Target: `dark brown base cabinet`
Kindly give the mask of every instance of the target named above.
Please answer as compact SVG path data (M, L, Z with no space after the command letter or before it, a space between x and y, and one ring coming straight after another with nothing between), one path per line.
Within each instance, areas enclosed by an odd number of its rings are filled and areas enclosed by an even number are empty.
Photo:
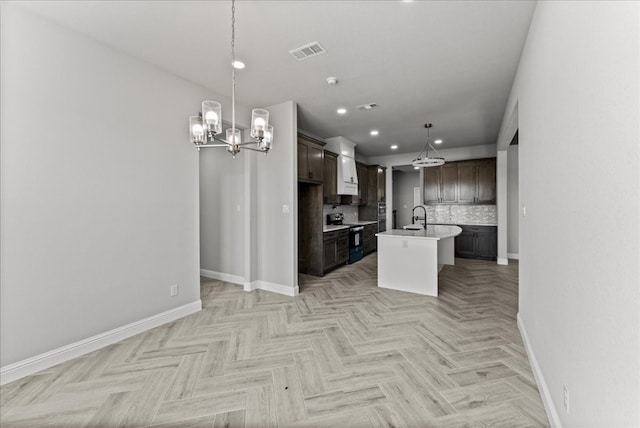
M334 268L348 262L349 258L349 229L335 231L323 233L323 274Z
M377 247L377 239L375 235L377 232L377 224L369 224L364 227L363 240L363 250L364 256L372 252L376 251Z
M487 260L491 260L495 261L497 258L497 226L474 226L458 225L463 229L462 233L455 238L455 257Z

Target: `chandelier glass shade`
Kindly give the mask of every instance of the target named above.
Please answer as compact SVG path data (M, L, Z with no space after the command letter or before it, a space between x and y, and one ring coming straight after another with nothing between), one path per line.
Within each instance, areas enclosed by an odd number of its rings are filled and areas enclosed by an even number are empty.
M235 156L241 148L266 153L272 148L274 129L269 123L269 111L262 109L256 109L252 110L250 133L252 141L242 142L242 135L240 130L236 128L235 115L235 72L236 68L235 49L235 0L232 0L231 45L231 75L232 85L231 98L232 120L231 127L226 130L225 140L217 136L222 133L222 105L216 101L203 101L198 116L189 116L189 132L191 142L199 149L205 147L226 147L228 152Z
M425 145L423 149L416 157L412 162L413 167L434 167L442 165L445 163L445 159L441 157L435 148L434 149L429 140L429 130L433 126L430 122L424 125L427 130L427 140ZM437 157L429 156L429 147L438 155Z

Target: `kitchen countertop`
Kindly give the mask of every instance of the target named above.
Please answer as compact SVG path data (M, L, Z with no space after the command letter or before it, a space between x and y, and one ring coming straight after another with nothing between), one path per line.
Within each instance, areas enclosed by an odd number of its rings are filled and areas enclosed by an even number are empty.
M375 221L357 221L355 222L346 223L344 224L349 225L362 226L372 224L376 224L379 222Z
M323 228L323 232L329 232L346 229L349 229L350 226L348 225L324 225Z
M412 230L394 229L379 233L376 234L377 237L402 238L417 239L438 240L457 236L463 231L460 227L452 225L428 225L426 230Z
M485 223L465 223L459 222L461 223L429 223L429 225L449 225L456 226L454 225L469 226L497 226L497 224Z
M377 221L358 221L354 222L346 223L342 225L324 225L323 228L323 232L330 232L338 230L347 229L351 227L352 226L363 226L371 224L377 224Z

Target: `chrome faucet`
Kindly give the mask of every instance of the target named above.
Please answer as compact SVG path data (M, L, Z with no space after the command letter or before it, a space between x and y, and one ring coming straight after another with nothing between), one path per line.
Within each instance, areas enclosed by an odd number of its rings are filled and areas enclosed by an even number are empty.
M427 216L426 209L424 206L420 205L417 206L415 206L412 211L412 224L415 224L415 221L419 219L419 217L415 215L415 210L419 208L420 208L423 210L424 214L424 222L423 224L425 231L427 227Z

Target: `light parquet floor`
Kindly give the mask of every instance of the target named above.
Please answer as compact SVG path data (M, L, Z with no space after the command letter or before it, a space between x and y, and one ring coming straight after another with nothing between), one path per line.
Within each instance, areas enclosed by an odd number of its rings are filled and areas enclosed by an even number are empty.
M320 279L308 276L300 277L301 294L293 298L262 291L246 293L239 286L206 279L202 280L203 311L6 385L0 389L0 424L5 427L65 426L240 427L534 427L549 426L516 324L517 300L517 263L501 267L492 262L458 259L455 266L447 266L440 274L440 297L434 298L376 288L376 256L375 252L356 264L343 267Z

